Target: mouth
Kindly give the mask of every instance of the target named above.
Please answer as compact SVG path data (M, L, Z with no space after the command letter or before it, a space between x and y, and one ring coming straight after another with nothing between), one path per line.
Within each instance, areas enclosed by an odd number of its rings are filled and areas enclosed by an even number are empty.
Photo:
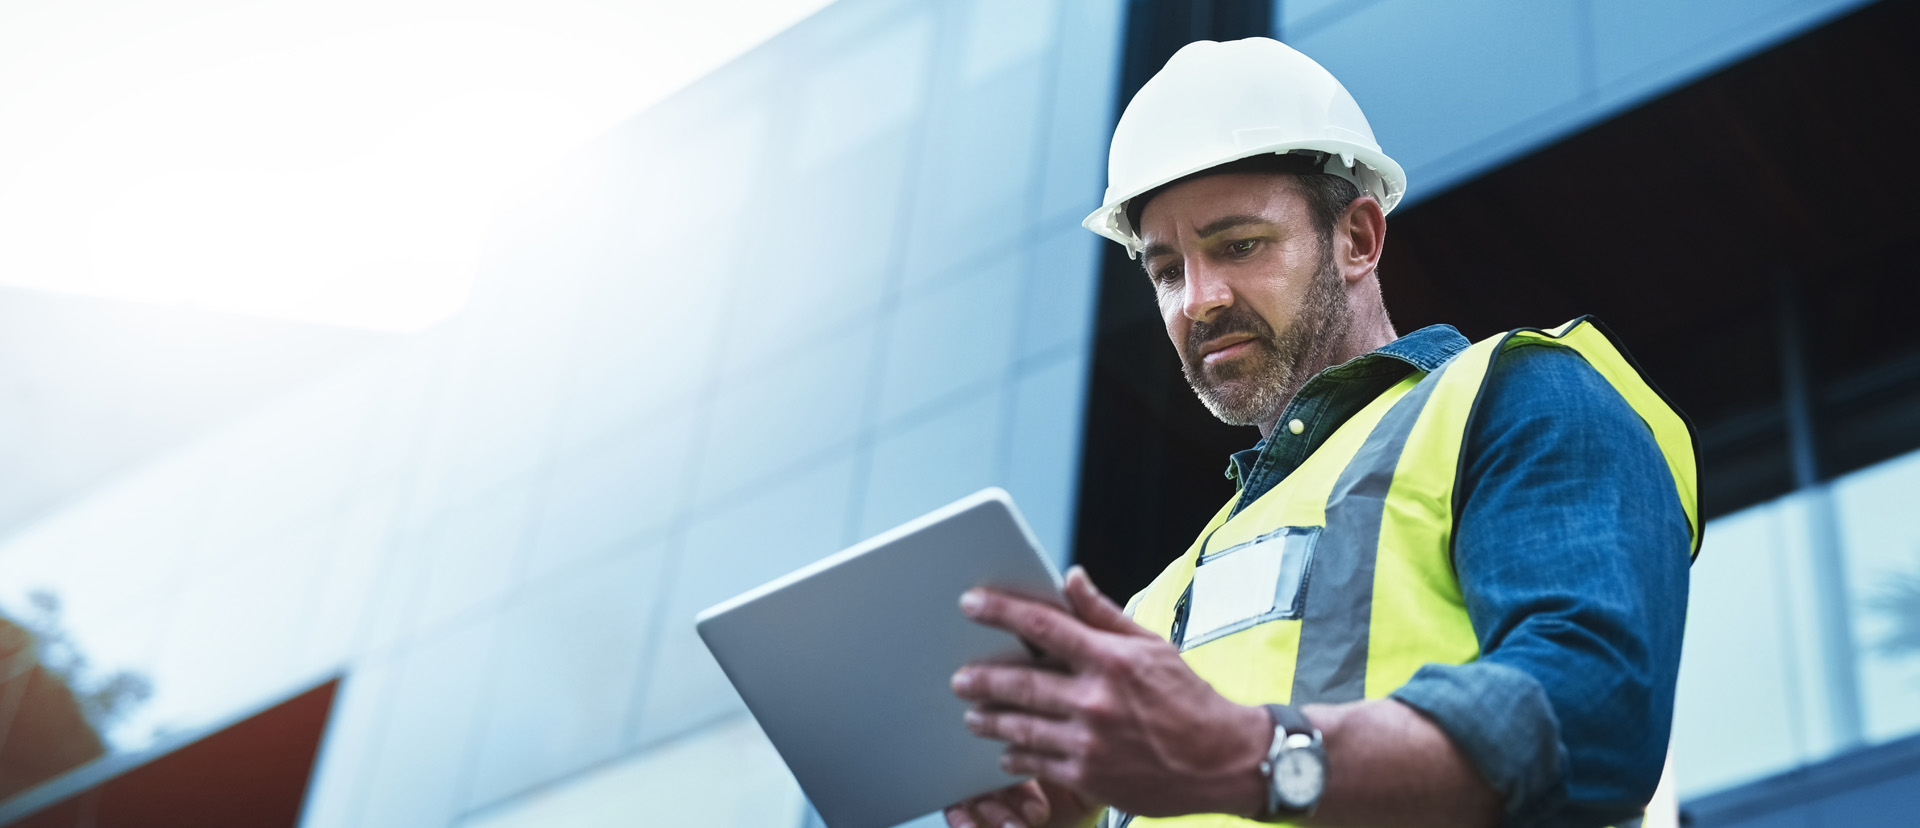
M1251 335L1244 334L1240 335L1224 337L1202 345L1202 363L1211 364L1243 353L1251 349L1256 338Z

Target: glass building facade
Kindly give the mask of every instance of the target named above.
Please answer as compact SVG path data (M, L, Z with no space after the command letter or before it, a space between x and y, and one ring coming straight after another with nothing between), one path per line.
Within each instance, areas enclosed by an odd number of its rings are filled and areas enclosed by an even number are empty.
M1050 554L1072 554L1103 241L1078 227L1101 193L1130 5L1112 0L842 0L618 129L542 177L500 222L471 304L455 318L361 365L289 395L0 541L0 609L28 617L36 594L57 598L59 625L93 666L144 676L152 691L102 733L112 755L163 751L336 676L342 678L304 803L303 826L801 825L818 819L692 631L698 610L986 485L1009 489ZM1920 455L1907 455L1714 520L1696 569L1673 755L1682 801L1920 731L1920 645L1902 649L1901 586L1920 583L1920 530L1904 517L1920 484ZM1746 3L1287 0L1272 7L1274 32L1330 68L1365 106L1383 146L1408 168L1416 202L1863 4L1846 0ZM1833 679L1833 612L1840 612L1856 680ZM1843 573L1841 606L1819 592L1820 572Z
M691 628L697 610L984 486L1009 489L1050 553L1068 554L1096 238L1077 226L1100 196L1121 10L1105 2L855 2L834 5L628 123L544 177L501 222L471 304L456 318L360 368L294 393L0 544L1 599L19 607L30 589L58 596L61 623L92 663L146 676L153 694L106 734L115 751L132 752L223 723L335 674L345 675L305 807L304 825L403 826L512 823L513 802L595 768L620 780L618 801L657 807L724 780L730 814L649 810L656 824L763 825L802 820L803 800Z

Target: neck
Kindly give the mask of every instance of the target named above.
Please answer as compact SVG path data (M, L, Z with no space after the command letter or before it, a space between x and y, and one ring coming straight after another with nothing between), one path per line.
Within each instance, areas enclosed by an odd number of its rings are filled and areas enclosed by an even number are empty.
M1399 336L1392 325L1380 296L1376 277L1370 276L1349 297L1350 325L1345 326L1345 334L1325 337L1302 359L1269 418L1257 424L1263 439L1269 437L1278 426L1294 398L1310 378L1324 370L1369 353L1394 341Z

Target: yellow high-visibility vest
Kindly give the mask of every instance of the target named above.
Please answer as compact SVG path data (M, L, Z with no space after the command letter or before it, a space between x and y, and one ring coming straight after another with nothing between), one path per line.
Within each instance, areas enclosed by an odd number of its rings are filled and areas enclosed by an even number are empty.
M1346 702L1387 696L1427 663L1462 664L1476 659L1480 649L1451 563L1458 480L1469 422L1497 354L1519 343L1543 341L1575 350L1613 386L1647 424L1666 459L1698 552L1701 535L1697 506L1697 468L1691 427L1656 391L1594 321L1583 317L1549 331L1522 329L1477 342L1430 374L1416 371L1359 410L1277 486L1239 510L1240 493L1218 512L1191 547L1127 604L1135 621L1179 643L1187 663L1225 697L1240 704ZM1207 612L1199 605L1209 594L1246 593L1248 577L1265 578L1278 570L1272 609L1242 617ZM1133 818L1131 826L1236 826L1260 824L1215 813L1166 819ZM1208 566L1232 573L1195 583L1196 568Z

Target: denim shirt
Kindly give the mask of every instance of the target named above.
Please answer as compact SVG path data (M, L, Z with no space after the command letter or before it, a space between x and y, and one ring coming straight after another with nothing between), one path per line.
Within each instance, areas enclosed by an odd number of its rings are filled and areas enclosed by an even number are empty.
M1454 566L1482 655L1465 665L1428 664L1390 695L1434 721L1504 800L1508 826L1606 826L1636 817L1657 786L1668 744L1687 595L1691 533L1665 461L1648 427L1603 377L1573 350L1541 343L1512 346L1497 359L1465 445ZM1279 483L1351 415L1413 370L1431 372L1471 344L1450 326L1436 324L1312 377L1289 404L1270 437L1233 456L1228 471L1250 503ZM1296 436L1286 424L1297 418L1305 426Z

